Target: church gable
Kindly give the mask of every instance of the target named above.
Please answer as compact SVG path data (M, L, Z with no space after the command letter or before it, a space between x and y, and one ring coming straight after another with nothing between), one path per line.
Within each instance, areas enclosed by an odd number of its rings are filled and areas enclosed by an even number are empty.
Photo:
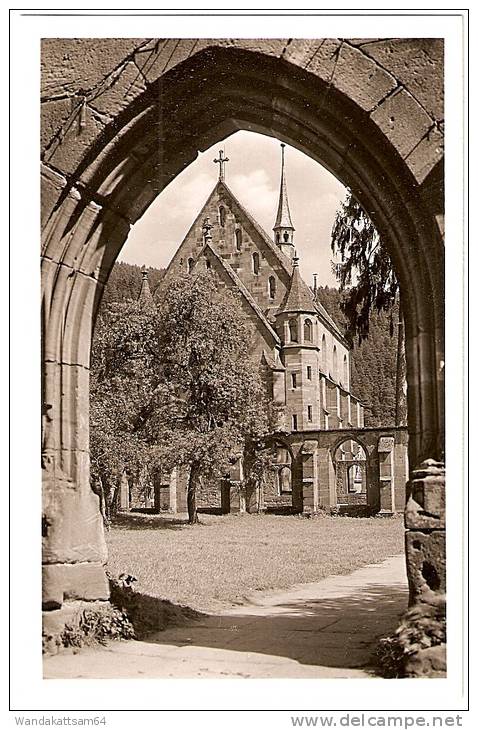
M176 271L187 272L191 269L201 252L204 245L204 234L203 225L206 218L212 227L209 232L214 249L231 268L240 279L260 308L265 311L280 304L286 294L289 285L290 275L287 269L292 268L290 264L275 246L249 214L245 211L224 183L218 182L191 227L168 267L165 277Z
M172 259L165 273L164 282L174 273L186 273L191 270L195 262L199 256L204 246L204 222L207 217L212 227L210 232L214 241L214 230L217 226L218 209L219 203L218 190L219 184L217 184L212 191L206 202L196 217L185 237Z
M280 340L277 334L270 324L250 293L227 262L217 252L212 244L208 243L203 248L195 264L195 268L203 266L215 272L220 282L229 289L238 291L240 304L247 319L252 326L253 335L252 354L259 360L264 350L273 357L274 350L280 347Z
M288 294L292 272L292 261L274 242L241 204L220 177L178 249L166 271L165 280L176 271L186 273L193 268L204 247L206 223L208 239L217 253L236 275L271 323L275 322L275 313L283 304ZM333 337L346 344L338 327L319 302L316 302L317 312L320 320Z
M212 230L212 240L219 254L227 261L263 311L278 305L286 293L289 283L290 275L287 269L290 265L280 259L284 257L249 214L244 209L226 186L222 185L219 191L219 227L215 236Z

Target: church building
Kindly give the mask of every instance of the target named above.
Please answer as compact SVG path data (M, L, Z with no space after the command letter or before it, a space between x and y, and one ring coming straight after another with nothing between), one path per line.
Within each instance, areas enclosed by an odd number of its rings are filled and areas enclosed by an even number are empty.
M217 160L220 170L218 181L169 265L164 280L179 271L192 272L197 266L213 269L226 286L233 287L240 293L242 306L255 331L254 355L268 366L273 374L275 402L285 406L285 428L293 432L364 425L363 406L350 391L350 351L341 331L301 276L298 254L294 244L295 231L289 207L286 183L284 157L285 146L281 144L282 160L277 212L272 238L266 233L237 199L225 182L225 165L228 160L221 149Z
M281 165L277 212L271 236L263 230L226 184L225 165L229 161L222 149L214 162L220 166L218 180L167 268L163 283L179 272L192 273L200 267L214 271L221 282L239 293L241 306L253 328L253 355L267 372L271 394L280 414L276 424L276 465L269 484L263 486L260 493L248 494L242 489L243 467L241 460L233 468L229 480L219 490L217 485L204 485L198 496L198 507L220 511L258 511L270 509L308 513L354 505L390 512L395 512L395 481L404 487L406 476L406 433L396 433L394 429L367 429L364 419L364 406L350 388L351 352L341 331L318 299L316 278L312 288L303 279L300 272L300 258L294 242L295 230L288 200L285 167L285 145L281 143ZM184 511L186 476L175 470L155 490L155 504L164 509ZM397 458L397 444L403 446Z

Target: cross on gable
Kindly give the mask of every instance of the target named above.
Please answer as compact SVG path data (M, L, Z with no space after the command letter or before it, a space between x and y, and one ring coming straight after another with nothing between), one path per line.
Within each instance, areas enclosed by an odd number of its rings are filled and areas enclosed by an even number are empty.
M220 149L219 154L219 158L214 158L214 163L219 163L219 181L224 182L225 178L225 163L229 161L229 158L225 157L224 156L224 151Z

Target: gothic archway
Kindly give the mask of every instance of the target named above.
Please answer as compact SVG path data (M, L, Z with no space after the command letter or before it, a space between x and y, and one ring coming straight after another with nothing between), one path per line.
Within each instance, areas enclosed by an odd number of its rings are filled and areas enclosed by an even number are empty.
M333 450L332 461L335 472L335 484L336 502L338 507L366 507L368 503L369 470L368 465L368 456L366 447L359 439L347 437L338 443Z
M443 242L437 222L443 211L440 185L443 178L436 112L405 89L393 70L377 63L353 41L211 40L168 40L140 42L105 74L102 84L85 92L79 72L77 106L66 113L61 105L44 107L42 168L42 255L43 387L44 558L46 579L62 564L69 564L80 586L86 572L99 598L108 594L102 567L106 554L97 500L89 485L88 446L88 373L92 326L106 280L131 227L161 191L201 151L240 128L271 135L303 151L335 174L354 194L373 219L392 258L400 283L406 329L410 467L415 469L424 458L441 460L443 453Z

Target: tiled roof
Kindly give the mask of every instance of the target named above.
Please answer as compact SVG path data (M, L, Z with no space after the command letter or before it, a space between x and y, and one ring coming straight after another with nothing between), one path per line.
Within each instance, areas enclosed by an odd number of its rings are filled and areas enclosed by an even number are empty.
M150 289L147 270L143 266L142 271L142 279L140 292L138 296L138 301L141 305L146 306L151 306L154 302L153 296Z
M239 291L249 304L261 321L266 329L277 344L280 344L280 340L276 332L268 321L263 312L254 299L247 288L240 279L232 268L220 255L214 248L212 244L209 241L203 248L201 253L205 251L209 251L226 272L232 281L234 285Z
M281 228L287 228L295 230L292 223L288 200L286 183L284 161L284 145L282 145L282 155L281 178L279 200L278 207L274 229Z
M288 292L280 308L278 313L300 312L316 314L317 310L316 304L311 290L305 283L300 275L298 264L298 260L294 259L294 264Z

